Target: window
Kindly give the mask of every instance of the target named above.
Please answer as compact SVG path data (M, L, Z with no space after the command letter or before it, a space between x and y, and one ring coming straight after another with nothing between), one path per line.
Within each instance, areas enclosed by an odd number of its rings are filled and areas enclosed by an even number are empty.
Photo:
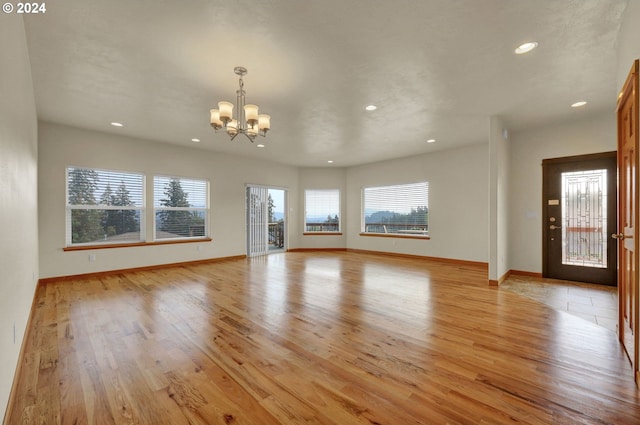
M208 236L208 220L209 202L208 197L209 189L208 180L203 180L161 176L154 176L154 183L155 240L194 238L203 238Z
M101 245L106 244L139 242L144 239L144 175L135 173L101 170L86 168L68 167L67 172L67 209L66 246L83 245Z
M305 190L305 232L321 233L332 232L330 233L340 232L340 190Z
M408 236L428 237L428 181L409 184L363 188L363 207L362 230L363 234L388 234Z

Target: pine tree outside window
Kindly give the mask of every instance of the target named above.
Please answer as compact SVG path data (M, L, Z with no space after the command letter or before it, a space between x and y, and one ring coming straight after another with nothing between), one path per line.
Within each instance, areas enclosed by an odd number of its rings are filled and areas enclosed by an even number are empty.
M144 240L144 174L126 172L73 167L68 167L67 172L67 195L66 246L98 245L140 242Z
M208 217L209 213L209 185L207 180L191 179L178 177L154 176L154 212L155 222L154 229L155 233L154 240L202 238L208 237L209 233Z

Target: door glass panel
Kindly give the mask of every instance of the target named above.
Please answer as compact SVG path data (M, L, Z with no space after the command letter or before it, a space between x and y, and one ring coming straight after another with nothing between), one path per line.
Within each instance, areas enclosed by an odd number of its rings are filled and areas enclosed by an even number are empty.
M607 169L592 170L562 173L562 264L588 267L607 268L607 239L606 235L607 223Z
M285 190L279 189L274 189L270 188L268 191L268 245L269 251L273 251L284 250L285 240Z

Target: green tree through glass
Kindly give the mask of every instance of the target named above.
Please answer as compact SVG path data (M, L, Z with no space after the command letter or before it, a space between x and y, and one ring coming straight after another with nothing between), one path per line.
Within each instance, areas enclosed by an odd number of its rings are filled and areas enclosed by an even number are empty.
M139 223L136 210L127 209L109 209L104 211L102 221L102 225L105 232L108 236L121 235L126 233L139 231ZM134 206L134 202L131 200L130 193L126 186L125 182L122 180L116 192L113 192L109 183L107 185L101 197L101 204L109 206L121 206L123 207Z
M160 230L179 236L189 237L191 234L190 228L194 222L194 218L199 218L191 212L184 210L162 210L158 215L160 222ZM160 202L161 206L168 207L176 207L187 208L191 205L188 200L188 193L183 190L180 179L173 178L165 185L164 192L165 197Z
M69 188L68 186L69 205L96 205L95 192L98 186L99 177L97 172L90 170L73 168L69 170ZM71 211L72 233L71 238L73 243L79 243L92 242L100 239L104 237L104 229L102 225L102 213L98 210L80 210L74 209Z

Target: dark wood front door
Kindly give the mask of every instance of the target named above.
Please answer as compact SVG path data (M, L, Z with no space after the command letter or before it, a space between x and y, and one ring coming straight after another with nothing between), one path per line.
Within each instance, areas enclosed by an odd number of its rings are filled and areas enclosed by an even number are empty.
M617 285L617 245L609 236L616 231L616 152L605 153L543 160L543 276L550 278L613 285Z
M618 240L619 258L619 277L618 285L619 307L619 337L626 350L633 367L636 382L640 381L638 360L639 343L638 332L639 321L638 304L638 259L639 243L636 232L639 223L638 210L638 180L637 168L638 164L639 126L638 72L639 64L636 60L618 100L617 116L618 130L618 169L619 173L618 228L613 236Z

